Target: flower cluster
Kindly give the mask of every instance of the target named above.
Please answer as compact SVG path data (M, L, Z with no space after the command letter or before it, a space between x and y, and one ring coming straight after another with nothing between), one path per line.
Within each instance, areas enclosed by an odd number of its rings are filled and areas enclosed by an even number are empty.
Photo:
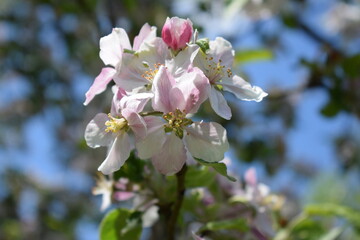
M119 169L129 157L131 151L135 148L138 156L143 159L151 159L153 164L158 171L166 175L170 175L179 171L187 160L198 158L208 162L217 162L223 160L224 154L229 148L226 131L221 125L215 122L192 121L191 116L197 112L202 104L208 99L215 113L226 119L231 119L231 111L223 95L224 91L232 92L239 99L249 101L261 101L267 94L261 88L251 85L240 77L232 72L232 67L235 53L230 43L219 36L215 40L197 39L197 30L193 31L192 21L173 17L166 20L162 30L161 38L156 36L156 28L145 24L135 38L132 45L124 29L115 27L112 33L100 39L100 57L106 66L102 70L86 94L85 106L97 95L105 91L109 82L114 81L112 105L109 114L99 113L88 124L85 131L85 138L89 147L96 148L102 146L107 146L109 150L106 158L98 169L105 174L109 174Z

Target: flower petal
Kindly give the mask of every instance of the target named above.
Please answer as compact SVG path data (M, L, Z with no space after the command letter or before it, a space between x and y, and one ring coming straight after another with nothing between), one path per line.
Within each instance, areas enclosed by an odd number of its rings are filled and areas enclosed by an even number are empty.
M232 115L230 107L228 105L226 100L221 92L217 90L213 87L210 88L209 98L211 106L213 109L217 114L225 119L229 120L230 119Z
M221 37L217 37L214 41L210 41L209 44L210 49L208 54L213 57L215 62L217 62L221 59L221 64L229 68L233 67L232 66L235 53L230 42Z
M141 50L141 46L143 42L147 41L151 41L151 40L156 38L156 27L152 27L147 23L145 23L141 29L139 33L139 35L134 38L133 49L135 51Z
M88 146L94 148L96 148L102 146L107 146L111 143L112 139L112 137L111 133L104 132L107 127L104 123L109 120L108 116L107 115L103 113L99 113L90 121L86 128L85 132L85 136L84 136Z
M123 109L130 109L136 112L141 112L145 106L148 101L155 95L151 93L137 93L129 96L124 96L120 101L120 108Z
M263 91L260 87L256 86L252 86L247 82L239 76L235 75L232 79L223 79L222 85L223 85L224 90L231 92L238 98L242 100L249 101L254 101L258 102L262 101L262 99L268 95L267 93Z
M181 110L185 110L186 113L195 113L203 102L207 99L207 89L209 86L208 80L199 68L193 68L191 72L185 73L179 78L174 88L170 91L171 105L171 109L173 110L177 108Z
M191 64L193 63L194 59L199 52L200 49L198 45L194 44L192 44L187 46L184 50L180 51L176 57L171 59L166 62L166 66L168 67L168 71L176 78L176 77L180 77L183 73L188 71L192 66Z
M229 148L229 144L227 140L226 130L219 124L214 122L208 123L194 123L186 128L187 133L184 137L186 146L187 148L194 157L199 158L205 161L211 162L215 162L220 161L224 159L224 154Z
M165 136L166 134L164 130L164 123L160 117L150 116L144 117L144 119L146 123L147 129L147 134L145 138L140 141L136 142L136 148L138 152L138 156L142 159L148 159L150 158L158 152L160 151L165 140Z
M106 158L103 162L99 167L98 170L102 172L104 174L109 174L116 171L120 169L121 167L129 157L130 155L131 148L130 141L128 134L125 132L121 132L115 139L110 149Z
M121 111L121 115L127 120L129 126L135 134L136 138L141 139L145 137L147 133L147 131L146 124L144 120L139 114L134 111L126 108Z
M161 151L152 157L152 162L156 169L161 173L167 175L171 175L176 173L180 171L186 160L187 159L185 147L182 140L179 138L173 132L170 134L165 136L165 141L162 147Z
M112 33L100 39L100 57L106 66L107 65L111 65L115 67L119 62L121 62L122 57L124 48L129 49L131 49L131 47L129 39L125 30L121 28L113 28Z
M154 110L165 112L169 112L173 110L171 103L171 99L172 97L170 93L170 92L172 88L175 84L175 80L174 79L164 66L160 66L159 70L154 79L153 86L152 84L152 89L154 93L154 97L152 102L152 106Z
M85 95L86 97L86 101L85 99L84 105L88 105L91 100L95 97L95 95L99 94L106 90L106 88L108 84L112 79L116 72L116 70L112 68L108 67L104 68L103 68L101 72L95 79L92 85L86 93Z

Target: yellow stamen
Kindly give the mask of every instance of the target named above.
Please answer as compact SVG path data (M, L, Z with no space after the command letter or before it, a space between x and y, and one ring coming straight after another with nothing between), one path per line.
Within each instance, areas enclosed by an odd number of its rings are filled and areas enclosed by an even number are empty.
M108 114L109 120L105 122L105 124L107 127L105 130L105 132L111 132L116 133L122 130L126 130L125 129L127 126L127 122L125 118L115 118Z

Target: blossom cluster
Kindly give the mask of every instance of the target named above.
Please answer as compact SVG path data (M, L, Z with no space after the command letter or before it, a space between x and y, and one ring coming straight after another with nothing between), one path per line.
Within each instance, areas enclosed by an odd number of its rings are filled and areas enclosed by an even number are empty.
M167 19L162 29L161 37L156 37L156 27L145 24L133 41L132 46L124 28L113 28L112 33L100 39L100 57L106 66L101 71L86 94L84 105L88 105L94 97L106 90L108 84L113 80L115 84L112 89L114 95L112 100L110 114L99 113L88 124L85 131L85 138L89 147L96 148L102 146L108 146L108 154L98 170L108 175L119 169L129 157L131 152L134 148L139 158L150 159L157 170L163 174L170 175L179 172L186 161L196 158L209 162L218 162L222 160L229 147L226 131L221 125L215 122L194 121L191 118L205 101L209 101L214 112L225 119L231 119L231 110L223 95L224 91L232 92L239 99L249 101L261 101L267 94L259 87L253 86L231 71L235 54L230 42L218 36L215 40L198 39L198 34L190 20L173 17Z

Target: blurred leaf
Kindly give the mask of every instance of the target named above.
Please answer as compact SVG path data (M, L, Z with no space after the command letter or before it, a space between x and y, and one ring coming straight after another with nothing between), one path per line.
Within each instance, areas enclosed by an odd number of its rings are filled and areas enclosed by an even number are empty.
M342 66L345 73L350 77L354 78L360 76L360 72L359 68L360 64L360 54L356 54L358 55L355 55L345 59L343 62Z
M267 49L251 49L247 50L237 51L235 55L235 64L243 63L248 62L255 61L268 60L273 58L274 57L272 51L271 51Z
M305 207L304 211L309 215L331 216L343 217L355 226L360 228L360 211L344 206L335 204L312 204Z
M333 117L337 115L342 109L337 102L333 101L329 101L321 110L321 114L327 117Z
M220 221L215 221L206 223L206 225L200 228L199 232L209 230L211 231L226 230L237 230L241 232L244 232L248 230L248 226L246 220L243 218L235 218L233 219L226 220Z
M203 167L203 166L199 168L196 166L188 166L188 171L187 169L185 180L185 184L186 188L189 188L202 187L210 185L215 179L215 174L213 171L209 171L208 167Z
M216 162L208 162L201 159L195 158L195 160L199 162L201 164L205 166L211 167L217 172L223 176L224 176L230 180L230 181L235 182L236 180L237 179L233 177L228 175L227 172L227 168L225 164L224 163Z
M128 178L130 180L134 182L139 182L143 181L143 170L145 163L146 162L140 159L135 156L134 152L132 152L130 156L126 161L124 165L122 166L120 170L116 171L114 174L114 179L116 180L122 177Z
M142 227L141 224L141 220L139 212L133 212L127 209L116 209L111 211L105 216L100 225L100 240L133 240L140 239Z

